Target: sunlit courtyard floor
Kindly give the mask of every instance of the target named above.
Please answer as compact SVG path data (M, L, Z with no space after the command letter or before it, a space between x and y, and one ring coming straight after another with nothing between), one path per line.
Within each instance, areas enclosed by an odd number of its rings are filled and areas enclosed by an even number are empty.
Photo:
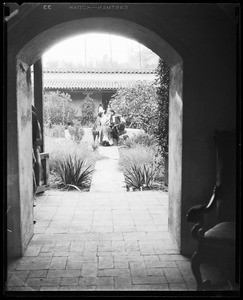
M8 277L8 291L71 291L94 290L157 290L178 291L195 290L195 281L191 272L190 259L178 254L178 250L167 229L168 217L168 199L166 193L155 191L112 193L90 193L47 191L41 196L37 197L37 205L35 209L35 217L37 222L34 226L35 233L23 257L15 261L9 266Z
M129 291L194 291L197 287L191 271L190 258L180 255L179 251L168 230L168 194L161 191L148 191L126 192L124 177L119 167L119 155L118 148L113 146L107 148L99 147L98 151L103 158L96 162L90 192L69 192L50 190L37 197L37 205L34 209L36 223L34 227L34 234L23 257L10 263L8 270L8 281L7 286L9 291L82 291L86 290ZM206 269L211 279L217 282L219 277L215 270Z

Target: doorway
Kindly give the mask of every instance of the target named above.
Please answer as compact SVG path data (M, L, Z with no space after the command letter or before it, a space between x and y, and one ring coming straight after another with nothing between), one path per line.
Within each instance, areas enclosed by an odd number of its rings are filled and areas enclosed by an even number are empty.
M76 33L82 33L97 30L114 34L119 34L136 40L149 48L163 59L170 67L171 80L170 91L169 120L169 200L169 228L180 249L181 241L181 198L182 144L182 111L183 107L182 94L183 66L182 59L175 49L160 37L153 32L142 26L124 19L109 18L106 17L102 18L90 18L78 19L57 25L46 30L42 29L31 38L19 52L16 58L17 82L16 115L18 132L16 139L22 143L17 142L18 158L17 175L19 179L19 197L11 195L11 189L9 199L16 208L15 213L9 216L10 223L14 224L14 233L9 241L9 245L10 253L14 256L22 256L33 234L32 191L32 181L29 175L32 171L31 152L31 140L28 138L31 134L31 93L30 66L35 63L50 46L67 37ZM9 153L9 160L16 159L15 153Z

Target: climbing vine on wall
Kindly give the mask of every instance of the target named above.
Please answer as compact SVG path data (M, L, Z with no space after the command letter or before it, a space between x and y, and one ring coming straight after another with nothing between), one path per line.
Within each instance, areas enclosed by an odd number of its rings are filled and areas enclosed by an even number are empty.
M168 65L161 59L160 58L158 66L156 70L157 75L156 76L156 89L158 105L158 118L157 127L154 133L158 139L159 145L162 149L162 153L166 152L167 154L168 150L168 132L169 126L168 128L169 110L169 95L170 73L170 69Z

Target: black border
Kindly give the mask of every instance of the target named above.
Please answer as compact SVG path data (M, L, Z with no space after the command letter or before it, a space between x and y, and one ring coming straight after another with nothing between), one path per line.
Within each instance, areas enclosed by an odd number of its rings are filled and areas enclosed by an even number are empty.
M187 291L110 291L82 291L78 292L72 291L57 291L53 292L37 291L33 292L29 291L5 291L4 284L6 277L7 258L6 247L3 247L2 257L1 255L3 269L1 273L1 289L3 298L8 297L42 297L46 298L57 297L67 298L72 297L116 297L161 297L188 298L195 297L199 298L212 297L239 298L241 294L241 291L209 291L205 292ZM237 231L238 241L236 258L238 263L238 271L240 287L242 278L241 275L242 270L241 267L242 262L240 254L241 252L241 242L240 238L242 234L241 227L241 187L241 109L241 9L240 2L233 1L228 3L223 3L223 4L238 5L235 9L238 17L238 22L236 30L237 40L236 52L237 68L237 80L236 84L237 100L237 118L236 122L237 134L237 161L239 162L237 170L238 181L237 183L239 188L237 189L239 202L238 204L237 219L239 222L239 226ZM7 208L6 205L7 192L6 194L7 176L6 146L7 140L7 122L6 118L7 114L6 101L6 92L7 84L6 80L7 76L7 51L6 47L7 43L7 29L6 22L3 21L2 25L3 33L3 85L2 118L3 123L2 128L2 133L3 141L1 146L3 163L2 174L3 178L2 183L3 188L2 191L3 195L2 218L3 222L2 239L2 246L6 245L6 216L5 212ZM111 3L116 4L144 4L144 2L130 1L108 1L104 2L88 1L81 4L99 3L102 4L107 4ZM166 2L157 2L153 1L148 4L198 4L198 3L178 1L176 3ZM23 3L41 3L43 2L29 1L21 1L17 2L6 2L8 3L21 5ZM213 1L211 2L204 2L201 4L222 4L221 2ZM44 3L60 4L63 2L57 1L45 1ZM7 12L3 3L2 7L3 11L3 19ZM80 1L73 1L70 3L80 3Z

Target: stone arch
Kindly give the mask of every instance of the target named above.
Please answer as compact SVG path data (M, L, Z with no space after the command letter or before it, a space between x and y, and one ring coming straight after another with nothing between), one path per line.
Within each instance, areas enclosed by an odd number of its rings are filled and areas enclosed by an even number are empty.
M169 226L172 233L179 246L181 245L181 203L182 159L182 114L183 104L182 100L183 66L182 58L172 46L158 35L152 31L136 23L128 21L124 19L116 18L98 17L100 18L91 18L77 19L67 22L59 24L41 32L27 42L18 53L16 56L16 64L17 75L16 80L17 122L18 130L17 137L18 171L17 173L19 185L19 203L14 204L16 208L15 214L12 218L14 225L15 231L12 242L9 242L9 247L14 247L13 256L22 256L33 234L33 225L32 190L32 181L29 175L32 171L31 155L31 114L31 84L29 80L30 76L30 66L37 61L47 49L63 39L77 34L86 33L94 31L122 35L125 37L133 39L145 45L167 62L171 69L170 103L169 112L169 204Z

